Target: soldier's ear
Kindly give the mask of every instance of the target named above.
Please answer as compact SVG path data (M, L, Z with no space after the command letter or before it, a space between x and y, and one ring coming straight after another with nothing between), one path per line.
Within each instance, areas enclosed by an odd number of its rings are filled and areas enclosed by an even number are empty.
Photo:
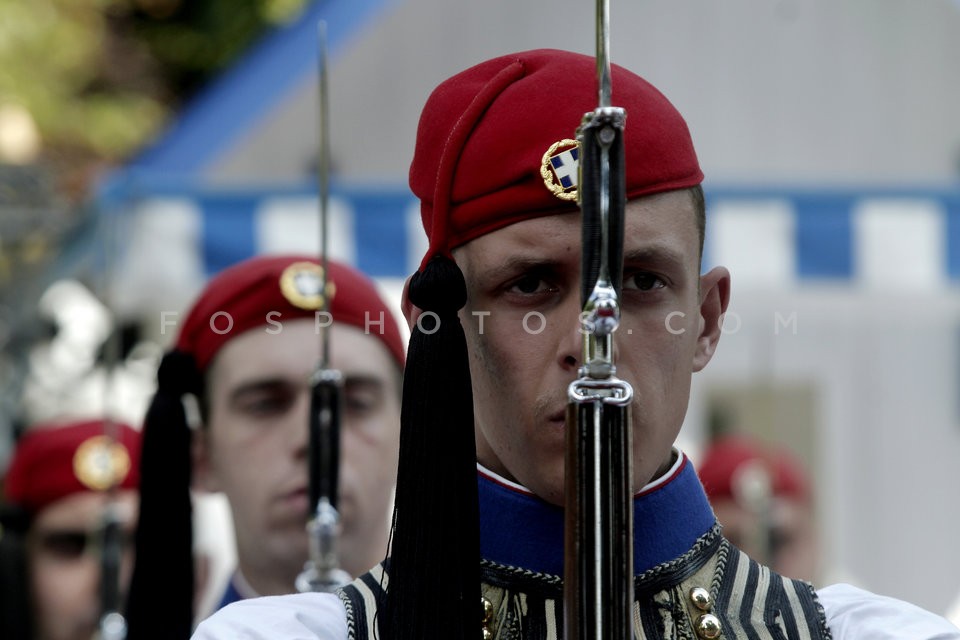
M707 365L714 353L722 332L723 316L726 312L730 297L730 273L725 267L716 267L700 278L700 293L701 297L699 311L700 315L698 341L693 363L693 371L700 371Z
M412 274L405 281L402 293L401 304L402 313L407 323L408 329L412 330L423 311L423 310L411 302L409 295L409 291Z

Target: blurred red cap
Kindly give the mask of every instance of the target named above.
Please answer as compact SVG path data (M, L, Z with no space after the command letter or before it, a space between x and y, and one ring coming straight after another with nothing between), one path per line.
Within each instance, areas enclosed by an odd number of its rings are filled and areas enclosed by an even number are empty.
M141 437L140 432L125 424L111 423L99 419L58 424L37 424L26 431L17 443L4 483L6 500L35 514L57 500L79 492L100 491L112 488L134 489L138 488Z
M704 455L698 469L699 476L707 494L711 500L719 498L738 498L736 481L738 473L750 465L761 464L768 474L771 482L771 491L774 496L790 497L803 501L809 501L810 497L809 481L799 461L788 451L782 448L769 447L748 437L737 435L723 437L713 442Z
M176 344L177 350L193 355L197 368L203 372L221 347L235 337L250 329L295 318L314 318L324 301L320 291L322 270L318 259L309 255L256 256L227 268L212 279L187 315ZM328 261L327 292L329 296L329 311L334 321L355 326L380 339L402 369L404 362L404 347L395 317L380 296L373 282L358 270L338 262Z

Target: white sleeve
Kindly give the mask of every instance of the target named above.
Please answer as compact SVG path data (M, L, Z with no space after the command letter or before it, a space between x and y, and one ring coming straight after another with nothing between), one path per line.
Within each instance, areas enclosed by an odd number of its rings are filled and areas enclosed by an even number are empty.
M833 640L858 640L862 639L879 640L960 640L960 630L946 619L906 602L892 598L878 595L846 584L837 584L818 590L817 594L824 609Z
M336 594L322 593L305 593L288 595L253 598L233 603L216 612L199 625L192 636L192 640L305 640L309 639L328 640L348 640L348 634L345 608Z

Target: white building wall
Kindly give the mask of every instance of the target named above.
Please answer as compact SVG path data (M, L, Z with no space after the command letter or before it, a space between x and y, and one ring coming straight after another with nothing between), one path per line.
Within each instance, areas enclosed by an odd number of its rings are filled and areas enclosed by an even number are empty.
M611 1L612 59L645 76L674 101L689 123L709 181L831 183L924 182L956 179L960 163L960 86L955 65L960 58L960 6L953 0L648 0L641 2ZM491 56L538 47L562 48L593 54L593 5L575 0L409 0L382 13L332 61L330 71L331 136L334 163L344 177L404 180L411 156L419 111L432 88L449 75ZM316 154L316 86L306 82L270 118L213 171L222 180L303 178Z

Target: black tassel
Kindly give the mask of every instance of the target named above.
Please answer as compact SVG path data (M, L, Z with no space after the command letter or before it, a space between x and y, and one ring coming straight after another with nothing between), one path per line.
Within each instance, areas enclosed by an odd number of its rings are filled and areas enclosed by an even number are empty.
M410 300L425 312L412 330L404 378L398 477L396 493L388 589L380 614L381 640L477 639L481 637L481 616L479 524L472 393L465 335L456 312L466 303L466 287L460 268L449 258L435 257L410 281Z
M32 606L30 602L30 590L28 577L26 533L29 526L29 517L27 513L11 505L0 505L0 638L33 638Z
M158 388L146 415L141 450L140 509L136 537L136 556L127 603L128 640L158 639L167 640L185 640L191 636L193 619L194 583L192 537L192 508L190 494L191 470L191 437L182 400L183 393L198 393L201 387L200 377L191 355L173 351L164 356L158 372ZM166 585L176 585L172 590Z

